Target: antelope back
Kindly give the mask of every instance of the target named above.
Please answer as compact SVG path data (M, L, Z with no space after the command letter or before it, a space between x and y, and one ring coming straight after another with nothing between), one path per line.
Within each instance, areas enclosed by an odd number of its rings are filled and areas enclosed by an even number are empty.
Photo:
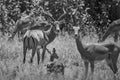
M101 39L100 38L100 42L103 42L111 33L111 31L109 31L109 28L103 35Z
M119 28L120 24L120 19L113 21L109 26L106 32L105 33L104 35L103 33L102 39L99 41L104 41L109 35L114 33L120 31L120 26Z
M42 30L29 30L25 33L24 37L27 37L25 36L30 37L31 36L35 38L39 41L41 40L39 39L44 39L44 34Z
M28 19L25 20L18 20L16 23L16 28L18 28L20 30L24 28L29 27L34 23Z

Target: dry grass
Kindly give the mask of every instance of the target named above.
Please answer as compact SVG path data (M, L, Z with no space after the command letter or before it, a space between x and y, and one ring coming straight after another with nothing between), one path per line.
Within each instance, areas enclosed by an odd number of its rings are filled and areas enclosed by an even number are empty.
M69 67L65 68L65 73L64 78L61 74L57 75L53 74L49 75L45 74L47 73L44 65L45 64L49 61L49 55L50 54L46 53L45 58L44 64L43 64L37 65L37 63L36 54L34 58L33 64L30 64L29 61L31 56L31 52L30 50L27 54L26 63L24 64L22 64L23 55L22 52L22 42L17 42L17 40L11 41L13 42L9 42L8 43L7 38L1 38L0 41L1 42L0 45L0 80L81 80L84 72L84 67L83 62L81 59L80 55L77 50L76 46L75 41L73 38L66 35L66 37L57 37L49 46L48 44L48 48L51 52L53 47L54 48L55 47L60 58L59 59L60 62L65 62L68 66ZM94 80L112 80L113 76L113 74L111 70L109 68L104 61L97 63L95 66ZM90 40L89 38L84 38L84 41L82 42L96 42L95 39L91 41ZM73 62L77 62L79 63L79 67L72 65ZM120 64L118 59L118 68L120 68ZM120 76L118 73L118 77Z

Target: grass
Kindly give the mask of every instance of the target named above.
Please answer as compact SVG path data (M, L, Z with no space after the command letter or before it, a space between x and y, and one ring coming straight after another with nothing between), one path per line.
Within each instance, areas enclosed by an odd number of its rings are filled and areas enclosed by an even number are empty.
M26 62L24 65L22 62L23 57L22 46L22 42L19 42L16 40L9 42L7 41L7 37L1 38L0 41L0 80L81 80L84 73L84 67L83 62L79 53L77 50L75 42L75 40L67 35L65 37L61 36L56 38L51 44L49 44L47 48L51 51L55 46L58 56L60 57L59 60L59 61L64 63L69 67L65 68L65 73L64 78L61 74L55 75L56 74L47 75L47 73L44 65L49 62L49 55L46 51L45 59L44 63L40 63L40 65L37 65L37 60L36 53L34 59L33 64L30 64L29 61L31 57L31 52L30 50L27 54ZM102 61L96 64L95 65L94 80L112 80L113 78L113 74L111 70L109 68L104 61ZM83 38L83 40L84 43L92 42L96 42L97 39L96 38L92 38L92 41L90 38L87 37ZM78 62L79 64L79 66L72 65L73 62ZM120 67L120 62L119 62L120 57L118 60L118 70ZM118 77L120 76L118 73Z

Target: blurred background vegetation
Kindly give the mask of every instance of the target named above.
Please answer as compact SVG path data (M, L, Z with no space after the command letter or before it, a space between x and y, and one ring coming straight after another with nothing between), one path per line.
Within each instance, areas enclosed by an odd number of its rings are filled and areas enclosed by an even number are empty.
M82 34L83 38L84 36L97 35L99 39L104 32L105 32L108 27L108 24L115 20L119 19L120 17L120 4L119 0L0 0L0 30L2 37L9 33L11 34L14 29L15 25L16 22L20 19L25 17L25 16L33 14L35 16L36 20L39 19L37 23L42 22L42 20L46 19L46 17L41 15L41 14L43 10L52 14L52 15L56 20L63 14L65 9L67 14L69 14L65 20L65 23L64 23L60 25L61 29L65 29L66 32L71 31L71 26L68 24L71 23L72 25L79 24L81 29ZM0 38L0 80L52 80L51 78L47 78L45 74L45 70L42 64L38 65L37 64L37 57L36 57L34 62L32 65L28 63L27 62L24 66L22 62L23 56L23 48L22 43L14 40L13 42L9 42L3 38ZM65 62L63 61L68 61L67 64L69 64L70 66L65 70L65 80L79 80L83 77L84 69L83 63L79 53L76 47L75 42L72 38L67 35L66 37L59 36L49 45L48 46L48 50L49 48L52 52L52 48L56 48L59 58L60 56L60 61ZM101 63L97 65L95 69L94 80L113 80L111 71L104 62L102 65ZM95 42L95 40L91 39L89 39L85 37L83 42ZM80 66L76 67L77 66L71 65L70 64L73 62L78 62ZM71 13L77 9L76 13L74 15L74 21ZM120 60L118 60L118 69L120 66ZM63 76L60 78L56 78L56 80L62 80ZM30 58L30 53L29 51L27 58L27 59ZM46 58L46 62L47 62L49 58ZM46 57L49 57L49 55L46 55ZM120 80L120 75L119 78Z
M106 31L106 29L108 26L108 24L115 20L120 18L120 9L119 11L120 5L119 0L1 0L0 3L0 29L3 35L4 35L7 33L11 33L11 29L13 29L13 27L17 20L18 20L24 15L34 14L35 15L39 18L42 10L42 7L45 11L49 11L53 16L56 20L64 13L63 7L67 13L73 12L75 8L76 9L77 7L77 11L75 14L75 22L78 22L79 25L81 25L81 31L83 35L83 36L88 35L92 32L93 32L98 35L98 38L100 38L102 34ZM71 28L69 26L67 23L69 23L74 24L74 20L72 19L71 15L65 19L65 23L61 24L61 28L67 27L66 31Z

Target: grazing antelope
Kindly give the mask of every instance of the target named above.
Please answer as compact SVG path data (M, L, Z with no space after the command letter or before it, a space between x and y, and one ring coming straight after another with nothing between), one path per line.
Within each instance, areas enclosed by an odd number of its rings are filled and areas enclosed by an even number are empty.
M16 22L14 31L13 32L11 38L10 36L8 40L12 40L16 34L17 33L18 33L18 37L20 37L20 32L26 30L32 26L33 26L35 22L34 21L31 16L27 16L25 17L20 19Z
M82 44L79 33L79 29L81 28L78 27L73 27L73 28L75 32L75 39L77 47L78 50L81 55L82 60L83 59L85 67L85 74L84 79L87 79L88 71L88 67L90 62L91 72L91 79L93 78L94 68L95 61L99 61L106 60L107 63L110 68L113 72L115 74L118 72L117 63L118 58L120 50L120 47L118 46L114 43L106 43L96 44L92 44L86 45Z
M118 34L119 36L120 26L120 19L114 21L110 24L109 25L109 26L107 30L103 35L101 39L101 40L98 41L103 42L109 35L114 33L115 34L114 39L115 42L117 42Z

